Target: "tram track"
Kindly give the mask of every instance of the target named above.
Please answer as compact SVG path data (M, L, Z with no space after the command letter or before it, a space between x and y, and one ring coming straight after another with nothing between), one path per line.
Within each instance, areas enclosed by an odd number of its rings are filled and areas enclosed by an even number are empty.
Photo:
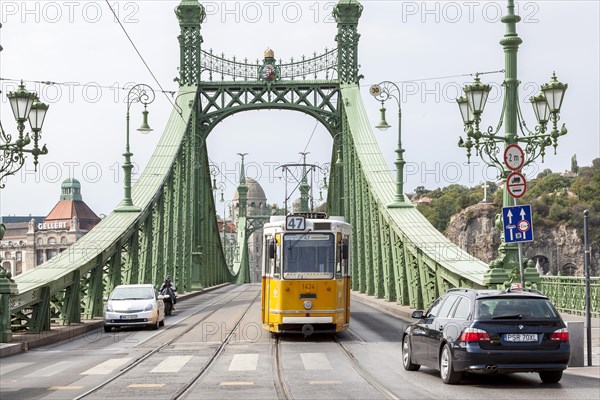
M360 365L354 356L342 342L336 337L334 339L335 342L345 355L346 355L355 371L367 382L383 396L387 399L394 400L399 400L399 398L395 395Z
M210 371L229 344L231 339L237 332L240 325L258 298L260 298L260 291L238 320L232 330L227 335L205 365L200 370L193 379L181 388L179 390L170 400L176 400L185 399L192 393L195 386L202 381L202 380Z
M273 366L274 384L278 399L283 400L292 400L293 396L291 394L289 387L283 382L281 366L280 353L280 337L275 335L274 336L274 341L272 347Z
M84 393L72 400L79 400L87 398L121 378L122 378L129 372L154 355L167 348L187 334L195 328L197 324L191 324L190 326L166 342L142 355L131 362L119 371L119 373ZM207 364L193 380L176 393L175 397L170 398L173 400L183 399L183 396L188 389L194 385L210 366L214 361L222 352L226 344L254 303L259 296L260 292L237 322L234 328L227 336ZM180 322L191 318L201 313L207 309L220 303L227 304L251 290L251 286L242 291L232 293L214 300L188 316ZM222 308L219 307L209 313L197 322L199 323L205 321ZM168 326L165 330L172 329L178 325Z

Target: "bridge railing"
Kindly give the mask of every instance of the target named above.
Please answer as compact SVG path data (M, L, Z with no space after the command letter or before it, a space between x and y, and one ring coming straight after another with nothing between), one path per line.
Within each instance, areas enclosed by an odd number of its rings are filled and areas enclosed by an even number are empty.
M559 276L543 276L539 286L540 291L550 298L559 311L579 315L584 315L586 305L585 286L585 277ZM590 295L591 312L594 317L600 317L600 277L591 278Z

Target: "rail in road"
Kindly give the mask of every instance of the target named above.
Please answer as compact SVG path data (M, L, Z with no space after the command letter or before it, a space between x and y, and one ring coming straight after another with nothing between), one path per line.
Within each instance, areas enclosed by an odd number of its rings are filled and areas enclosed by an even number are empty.
M395 314L374 308L353 296L350 330L336 335L315 335L305 338L301 335L286 335L273 337L261 327L258 284L226 287L178 302L175 314L166 320L166 326L157 331L125 329L107 334L100 329L86 336L2 359L0 371L0 396L3 400L46 399L210 399L219 398L314 399L362 398L377 399L506 399L507 394L513 399L554 398L559 397L567 399L595 398L600 382L600 374L593 376L575 375L568 370L559 385L541 385L536 374L516 374L509 376L472 376L457 386L443 385L436 371L423 368L418 372L404 371L401 365L401 348L400 333L408 323Z

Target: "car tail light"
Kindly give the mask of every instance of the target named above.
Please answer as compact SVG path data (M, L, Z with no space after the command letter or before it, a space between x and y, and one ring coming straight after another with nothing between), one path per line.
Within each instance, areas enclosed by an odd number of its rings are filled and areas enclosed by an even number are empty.
M553 332L550 336L550 340L555 341L569 341L569 335L567 327Z
M462 332L459 340L463 342L471 342L486 341L490 341L490 338L487 332L483 330L475 328L467 328Z

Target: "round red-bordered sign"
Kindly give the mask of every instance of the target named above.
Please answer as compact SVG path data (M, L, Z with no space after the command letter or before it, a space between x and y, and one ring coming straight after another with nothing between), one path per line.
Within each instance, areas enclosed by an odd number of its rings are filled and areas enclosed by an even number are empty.
M520 231L524 233L530 230L530 225L528 221L526 220L520 220L517 225L517 226L519 230Z
M507 178L505 184L509 194L513 197L517 199L522 197L526 192L526 181L524 175L518 172L511 172Z
M505 148L504 155L504 163L510 170L515 171L520 170L524 163L524 152L518 144L511 144Z

